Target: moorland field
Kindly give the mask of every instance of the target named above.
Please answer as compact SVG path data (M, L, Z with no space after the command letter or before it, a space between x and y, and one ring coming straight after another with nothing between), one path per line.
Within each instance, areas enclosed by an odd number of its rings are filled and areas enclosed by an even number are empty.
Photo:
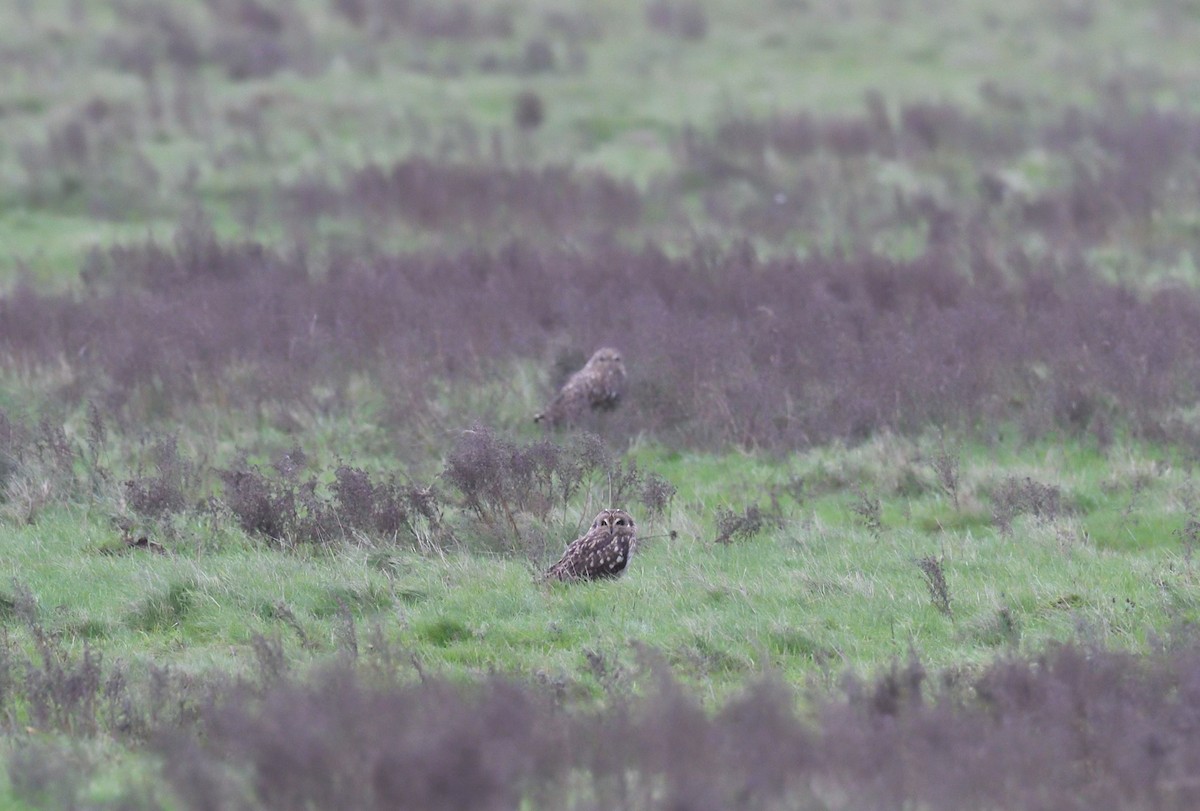
M790 0L204 0L15 0L0 11L0 806L18 808L1194 809L1200 802L1200 197L1200 7L1195 2ZM642 547L620 580L549 584L538 576L610 504L636 516ZM598 346L621 348L629 383L619 408L549 431L531 418Z

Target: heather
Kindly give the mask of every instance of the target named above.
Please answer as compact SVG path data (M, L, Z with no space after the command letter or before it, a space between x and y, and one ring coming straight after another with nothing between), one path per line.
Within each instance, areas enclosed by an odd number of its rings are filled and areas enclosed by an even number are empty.
M1200 339L1200 297L1188 287L1146 292L1098 278L1084 263L1063 267L1022 259L1007 274L983 261L964 270L952 256L935 250L906 261L871 255L770 260L745 249L675 259L652 247L632 251L609 244L584 252L551 251L515 243L502 250L451 254L339 253L325 262L251 242L223 242L204 230L181 232L170 246L149 243L94 253L87 263L87 293L48 294L21 287L3 300L3 346L10 368L56 368L72 379L62 390L70 406L95 401L129 421L171 418L194 402L252 407L269 402L338 409L357 377L364 375L398 403L386 417L403 430L430 420L446 428L467 428L468 415L455 427L428 394L442 381L499 381L526 358L553 357L554 346L589 347L619 342L630 361L631 395L611 429L698 447L796 448L837 439L858 440L882 430L913 432L932 424L970 433L1010 424L1031 438L1058 431L1108 438L1115 429L1187 444L1196 430L1185 410L1195 399ZM548 393L517 387L477 417L513 426L526 422ZM607 302L603 320L591 316L597 301Z
M1200 118L1194 95L1200 20L1184 2L808 3L791 0L613 0L587 7L542 0L207 0L45 0L0 9L0 799L27 808L521 807L526 808L1189 808L1195 805L1192 719L1200 514L1198 393ZM549 583L545 570L609 506L635 518L640 543L619 580ZM629 373L618 407L549 426L532 420L600 346L617 348Z
M166 754L168 779L197 807L245 793L266 808L351 801L357 807L509 807L520 800L536 807L727 808L818 807L835 808L894 807L911 803L934 809L974 807L1041 808L1188 808L1197 801L1191 779L1197 755L1192 727L1196 655L1191 644L1142 659L1068 644L1031 660L1005 659L972 676L949 671L929 673L914 659L872 680L850 679L798 716L793 691L773 678L759 679L710 715L671 679L647 663L637 676L648 683L644 697L631 698L618 686L604 710L564 711L547 695L495 679L466 691L435 682L385 690L342 669L326 672L305 686L287 685L266 693L260 705L243 697L208 711L200 724L207 734L201 745L176 735Z
M129 778L122 790L121 807L254 808L342 805L364 808L550 807L723 808L825 807L1032 808L1187 808L1193 805L1195 642L1188 634L1142 658L1077 643L1056 646L1033 658L1005 657L977 672L930 671L913 657L873 678L847 677L834 690L809 696L804 711L796 711L799 691L767 673L710 712L669 675L653 650L639 650L637 667L612 681L605 705L570 708L551 690L494 676L467 687L418 674L394 650L376 648L362 660L356 652L305 679L295 677L270 640L258 640L259 670L253 679L189 684L166 672L136 680L88 651L72 656L47 639L37 660L4 650L6 723L28 723L85 736L107 733L125 740L152 742L165 784ZM25 802L74 804L96 765L51 737L12 758L8 771L13 792Z
M542 8L539 4L223 0L192 9L154 0L92 4L62 1L13 9L6 55L1 166L9 179L0 227L10 251L43 280L73 276L93 234L108 242L168 230L197 206L208 209L224 235L266 234L299 247L372 241L395 247L503 244L517 237L574 243L609 236L687 249L698 235L727 241L745 237L785 253L869 250L910 259L924 244L983 250L1000 258L1015 245L1065 258L1082 251L1131 284L1146 276L1189 276L1198 135L1190 81L1194 19L1174 4L1103 10L1032 4L939 15L869 8L836 11L788 3L747 13L730 3L622 2L605 11ZM728 81L750 84L744 94L701 77L724 74L726 54L737 51L739 65ZM862 60L862 37L883 21L888 31Z

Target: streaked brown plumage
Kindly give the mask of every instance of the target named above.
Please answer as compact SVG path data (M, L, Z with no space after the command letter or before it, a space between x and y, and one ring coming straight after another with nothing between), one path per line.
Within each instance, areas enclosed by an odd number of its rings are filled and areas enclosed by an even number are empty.
M588 411L606 411L617 407L624 391L626 371L619 351L608 346L596 351L582 369L572 375L544 411L534 416L534 422L544 422L552 427L575 423Z
M624 571L637 548L636 527L630 514L621 509L605 509L598 514L587 533L570 544L559 561L549 568L546 574L547 579L568 581L617 577Z

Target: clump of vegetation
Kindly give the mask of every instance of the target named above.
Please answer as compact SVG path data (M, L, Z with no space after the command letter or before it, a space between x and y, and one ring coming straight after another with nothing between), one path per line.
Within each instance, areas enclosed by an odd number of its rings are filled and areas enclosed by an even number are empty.
M444 523L444 501L433 489L402 481L394 474L376 477L362 469L340 463L333 472L333 482L326 487L317 474L301 475L308 465L308 456L298 447L276 459L273 476L241 457L232 467L219 472L224 494L218 505L230 511L244 531L286 546L340 542L406 545L421 551L439 549L453 537Z
M1181 542L1187 560L1191 561L1200 545L1200 517L1191 512L1187 517L1183 526L1175 530L1175 535Z
M464 432L449 455L441 478L461 495L464 506L490 526L504 519L511 527L515 535L519 535L514 514L524 510L543 518L556 506L561 506L577 493L589 475L604 463L604 455L590 456L586 453L564 453L564 448L548 440L521 445L500 438L488 427L477 425ZM571 450L599 447L598 440L585 439Z
M663 515L669 512L677 490L676 486L660 475L652 471L646 474L640 488L637 499L646 509L648 516L652 519Z
M519 129L525 131L532 131L541 126L545 117L545 106L541 96L534 92L529 90L519 93L514 102L514 122Z
M626 301L609 328L584 328L574 340L593 346L618 330L631 371L630 392L614 430L694 447L792 448L837 439L856 441L881 431L916 432L932 423L966 425L1013 421L1032 437L1054 430L1089 431L1121 412L1129 430L1185 436L1176 410L1192 401L1193 390L1177 381L1200 379L1200 297L1182 289L1170 296L1138 297L1086 270L1069 276L1029 260L1002 278L980 265L975 283L967 280L946 253L933 249L905 262L869 254L851 260L822 257L761 259L743 247L671 259L656 245L633 251L608 242L585 255L518 241L505 248L442 254L334 251L323 268L310 256L250 241L219 239L203 221L184 224L171 247L152 241L94 252L86 268L91 292L87 297L19 289L0 303L7 328L0 337L0 361L33 369L67 363L76 382L63 395L107 404L120 418L162 420L200 402L259 408L267 404L316 412L343 407L356 375L367 374L407 404L387 414L399 426L416 427L447 418L421 393L451 381L464 385L500 375L499 370L549 343L569 324L592 325L595 300ZM432 180L453 205L474 206L487 196L447 180ZM556 213L568 208L559 193L510 190L497 191L496 199L545 200ZM1122 351L1095 333L1097 323L1122 323ZM382 188L355 192L356 199L398 200L381 173ZM422 187L425 169L413 165L414 178L397 181L406 189ZM413 205L438 206L439 196L420 193ZM493 349L485 364L475 349L483 344ZM1110 347L1077 356L1078 345Z
M950 591L940 559L933 556L925 556L916 561L929 592L931 602L938 611L947 617L953 618L951 603Z
M629 694L602 654L588 651L589 666L614 685L605 708L564 714L554 707L551 693L496 677L466 687L427 677L418 682L361 677L343 663L302 681L286 675L264 692L230 690L205 706L202 717L158 738L166 778L186 807L207 807L231 798L239 785L253 785L256 802L267 809L346 802L365 809L400 805L573 808L630 803L649 808L703 801L757 808L816 801L812 786L822 785L821 803L840 809L914 804L935 809L1075 803L1143 802L1181 809L1177 787L1197 747L1184 711L1194 697L1186 676L1195 653L1192 644L1142 660L1122 653L1064 645L1029 659L1012 656L968 676L959 671L929 674L917 658L873 678L847 677L836 694L815 699L811 714L797 716L793 690L771 680L754 682L744 693L707 713L692 694L643 657L654 687L643 695ZM1118 718L1139 718L1130 735L1111 735L1107 724Z
M337 467L333 484L334 506L341 523L349 529L369 533L373 536L394 540L403 537L423 548L434 547L443 531L444 505L433 489L402 482L393 474L382 480L374 479L364 470L343 464Z
M62 423L43 413L34 426L14 419L0 409L0 501L6 514L20 523L33 524L46 508L55 504L74 503L99 495L107 488L111 475L104 458L105 428L97 410L89 406L86 439L82 444L68 435Z
M659 474L643 472L633 460L624 461L611 452L598 435L582 432L561 444L544 438L524 445L498 436L493 429L478 424L463 433L449 455L440 478L461 496L461 505L490 529L503 523L512 533L510 545L528 545L521 527L520 516L527 516L544 523L553 512L565 516L578 496L601 501L608 505L625 505L635 501L645 507L649 518L662 515L674 497L675 487Z
M869 532L874 535L879 535L883 530L884 526L882 518L882 504L878 496L860 488L857 493L857 497L850 509L858 518Z
M1013 519L1021 515L1029 515L1051 521L1062 512L1062 493L1059 487L1035 481L1029 477L1007 477L1001 481L992 494L993 504L993 522L1003 533L1010 532Z
M766 527L777 522L756 504L749 504L740 512L726 508L719 508L716 515L717 536L715 541L720 544L728 544L741 541L748 541L757 535Z
M943 444L936 452L931 462L939 484L944 492L950 496L955 510L960 511L960 452L955 448L949 448Z
M177 437L166 436L158 439L151 448L152 474L142 470L132 478L124 482L125 498L132 511L143 518L157 519L185 511L189 506L189 499L194 499L200 488L200 467L192 460L185 458L179 451Z
M327 544L342 537L342 528L330 506L317 495L317 481L314 477L300 478L306 459L302 451L286 454L280 458L275 466L278 476L267 475L257 465L249 463L243 456L232 467L220 472L223 489L223 501L245 532L263 537L284 546L304 544Z
M283 189L286 215L296 224L353 212L372 219L398 218L422 229L473 232L496 228L528 234L629 230L638 224L644 202L634 186L615 177L551 166L512 168L471 163L451 164L416 157L388 166L370 164L334 181L313 174ZM545 103L536 93L524 92L516 98L514 121L523 130L536 129L544 119Z
M652 0L644 6L646 20L652 30L686 40L703 40L708 32L709 21L704 6L695 0Z

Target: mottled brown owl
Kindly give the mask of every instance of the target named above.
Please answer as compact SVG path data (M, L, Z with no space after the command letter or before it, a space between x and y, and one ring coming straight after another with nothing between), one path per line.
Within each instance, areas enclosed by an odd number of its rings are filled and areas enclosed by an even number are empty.
M605 509L598 514L587 532L568 546L561 559L547 570L545 578L565 581L617 577L624 571L637 547L634 521L627 511L616 509Z
M563 386L554 399L545 410L534 417L535 422L544 422L552 427L577 422L587 411L612 410L619 403L625 387L626 373L620 352L612 348L605 347L596 351L582 369L574 373Z

